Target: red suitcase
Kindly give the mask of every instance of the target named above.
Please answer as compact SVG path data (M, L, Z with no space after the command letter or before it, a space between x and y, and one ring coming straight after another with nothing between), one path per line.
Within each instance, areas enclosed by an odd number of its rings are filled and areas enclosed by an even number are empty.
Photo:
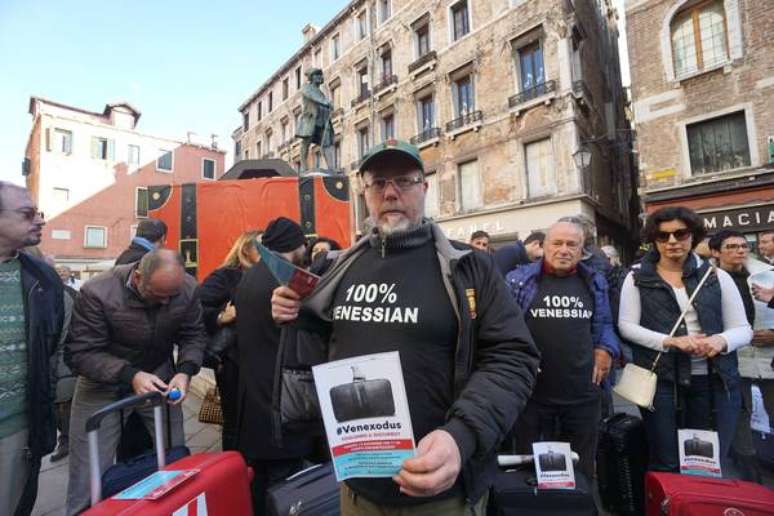
M755 516L774 515L774 491L755 483L740 481L679 474L647 472L645 481L647 516Z
M252 473L239 453L233 451L218 453L198 453L179 460L168 466L164 466L163 439L156 439L162 444L157 448L159 465L163 471L178 471L199 470L196 474L174 487L157 499L116 499L120 494L105 500L101 500L101 483L95 455L92 451L97 449L97 432L101 419L110 412L135 404L144 402L159 403L161 396L158 392L129 398L108 406L95 413L87 422L90 450L91 487L92 507L82 514L90 516L125 515L162 516L218 516L253 515L250 485ZM154 418L158 436L160 436L161 408L158 404L154 409Z

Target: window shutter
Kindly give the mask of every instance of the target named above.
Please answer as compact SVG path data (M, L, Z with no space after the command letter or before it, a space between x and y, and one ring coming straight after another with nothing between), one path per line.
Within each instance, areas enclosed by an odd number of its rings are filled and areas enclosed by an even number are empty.
M99 141L96 137L92 137L91 140L91 158L94 159L100 159L99 150L100 152L99 145Z
M113 161L115 160L115 156L114 141L112 139L107 141L107 159Z
M45 132L45 149L50 152L52 150L51 139L51 129L46 127Z

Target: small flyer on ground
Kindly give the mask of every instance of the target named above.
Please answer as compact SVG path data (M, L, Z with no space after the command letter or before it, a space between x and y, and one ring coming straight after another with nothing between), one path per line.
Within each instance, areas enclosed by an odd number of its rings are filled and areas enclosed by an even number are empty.
M141 499L154 500L158 499L176 487L199 473L199 470L180 470L158 471L150 475L141 481L120 492L113 497L114 499L123 500Z
M576 485L570 444L565 442L537 442L532 444L533 454L537 477L537 489L575 489Z
M719 458L719 440L717 432L704 430L690 429L678 429L678 442L680 466L680 473L714 477L721 477L721 468Z
M322 364L312 368L337 481L362 477L391 477L399 472L404 460L414 456L415 445L404 381L398 351L361 356Z
M282 285L289 287L303 298L308 296L313 290L317 284L320 277L293 264L260 243L256 241L256 245L262 260L267 266L277 281Z

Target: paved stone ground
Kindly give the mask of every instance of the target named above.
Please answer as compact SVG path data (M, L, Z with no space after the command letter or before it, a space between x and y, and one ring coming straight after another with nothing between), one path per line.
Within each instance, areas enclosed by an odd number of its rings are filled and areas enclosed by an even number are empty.
M52 464L47 456L43 462L39 482L39 495L32 516L59 516L64 515L68 473L68 462L67 458ZM220 427L216 425L203 424L198 421L198 414L202 399L196 395L196 391L192 389L192 393L183 404L183 409L185 421L184 425L186 437L186 442L192 453L197 453L211 451L220 451L221 447L220 434Z

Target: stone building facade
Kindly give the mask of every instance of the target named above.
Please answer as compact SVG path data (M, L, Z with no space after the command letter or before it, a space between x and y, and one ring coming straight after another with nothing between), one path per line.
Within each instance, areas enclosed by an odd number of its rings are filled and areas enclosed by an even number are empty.
M454 238L466 240L474 230L486 229L497 243L527 236L531 230L544 229L561 215L584 214L597 221L600 237L624 244L637 214L636 185L632 172L628 124L618 62L616 14L608 0L584 1L558 0L441 0L429 3L416 0L354 0L321 29L307 25L302 47L239 106L244 124L233 134L240 158L280 157L297 167L300 143L294 140L295 121L301 112L300 90L306 80L304 71L316 66L325 73L324 93L332 99L337 168L353 176L367 147L391 137L408 140L419 147L428 172L427 212ZM572 156L580 147L591 151L592 160L587 169L577 166ZM365 212L362 196L353 191L355 220L362 222Z
M102 112L94 112L38 97L31 97L29 107L32 123L25 154L23 172L33 200L44 214L47 222L40 247L44 254L53 256L57 263L68 265L79 275L85 277L106 267L127 247L139 221L148 215L148 185L157 185L215 180L224 173L224 152L212 146L180 141L144 134L136 128L141 113L128 103L107 104Z
M641 195L647 212L669 205L687 205L701 213L710 232L725 228L742 230L755 245L758 231L774 228L774 64L774 12L770 3L756 0L626 0L626 12L635 123L639 156Z

